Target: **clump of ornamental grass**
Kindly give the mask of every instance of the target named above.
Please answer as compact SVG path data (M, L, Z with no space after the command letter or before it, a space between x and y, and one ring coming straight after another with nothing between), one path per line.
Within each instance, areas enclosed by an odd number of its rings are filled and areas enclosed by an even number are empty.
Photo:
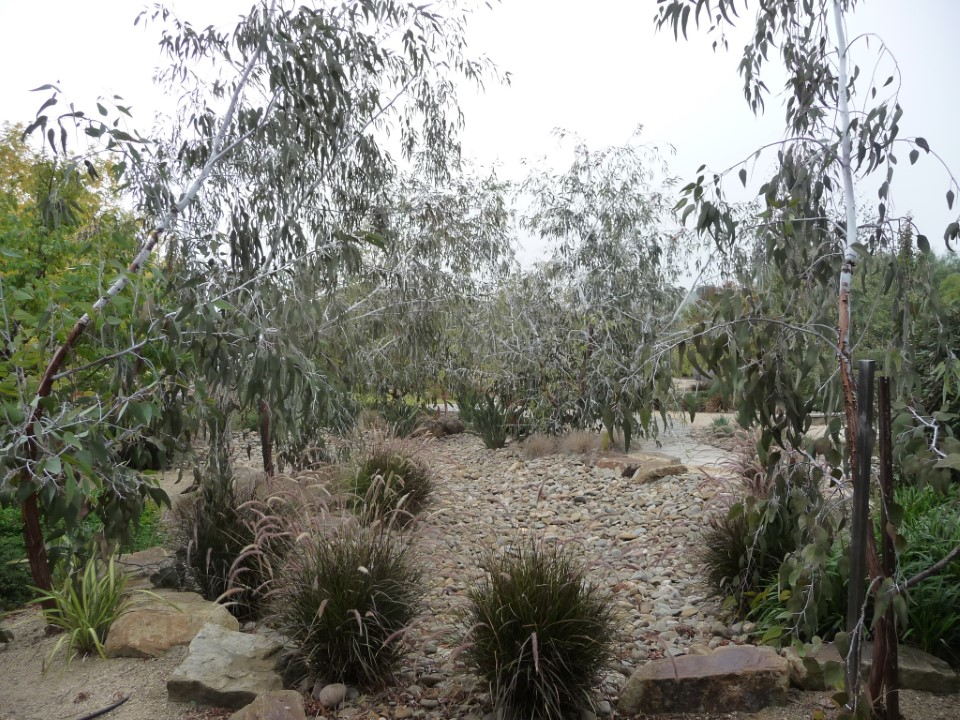
M733 434L729 439L728 448L731 453L731 457L721 463L727 472L736 479L743 494L750 497L765 498L769 496L775 483L776 475L770 472L760 458L757 447L758 437L755 433L742 431Z
M329 532L302 532L288 558L283 578L275 597L273 619L278 629L296 646L301 663L312 676L327 682L342 682L365 687L380 686L393 675L405 651L404 635L419 606L420 572L411 559L406 543L385 525L376 524L368 526L342 526Z
M469 593L470 606L468 612L469 632L467 656L482 677L488 682L497 709L503 718L546 719L577 717L590 705L590 695L602 668L612 653L612 614L610 598L586 580L584 571L568 552L528 544L514 553L491 556L484 565L487 578Z
M425 507L432 491L432 480L429 470L418 460L405 452L402 448L383 445L376 446L365 453L346 471L342 480L342 488L348 496L350 505L361 518L372 521L385 520L398 525L405 525Z
M180 503L174 513L174 522L192 582L205 599L223 602L230 612L241 621L258 620L264 612L278 567L290 543L282 513L276 503L258 501L254 495L254 489L238 487L231 479L225 482L207 483L195 499Z
M601 436L597 433L585 430L573 430L561 436L559 441L562 452L569 454L588 454L593 453L599 450L601 446Z
M710 424L709 429L712 434L719 437L730 437L736 432L736 428L728 416L721 415L713 419Z
M525 457L529 459L533 459L556 453L558 449L557 438L553 436L543 433L534 433L529 436L523 441L522 450Z

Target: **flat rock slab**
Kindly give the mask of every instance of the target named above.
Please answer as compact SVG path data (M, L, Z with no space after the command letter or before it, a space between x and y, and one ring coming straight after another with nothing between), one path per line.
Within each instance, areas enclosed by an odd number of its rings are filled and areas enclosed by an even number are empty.
M105 645L105 653L111 657L158 657L172 647L189 644L205 624L214 624L233 631L239 630L239 623L224 606L205 600L197 593L166 590L158 590L153 593L161 599L145 595L136 600L131 610L117 619L111 627Z
M655 468L681 464L680 458L664 454L644 453L638 453L629 454L615 453L602 455L594 460L594 467L619 471L625 476L631 476L642 470L651 470Z
M689 655L647 663L636 670L627 683L620 697L619 710L622 715L641 714L755 712L770 705L786 703L789 684L789 665L772 648L751 646L726 646L705 655Z
M258 695L254 701L231 715L229 720L306 720L303 699L299 692L291 690L281 690Z
M633 482L640 484L650 483L668 477L682 475L688 472L688 468L682 464L667 464L663 465L650 467L641 466L635 472L632 477Z
M206 624L190 643L188 655L167 681L168 696L172 700L239 709L253 702L259 695L283 689L281 677L275 670L282 643L278 638L230 631L216 624Z
M172 552L161 546L156 546L139 551L123 555L117 563L130 576L148 578L164 566L173 562L175 557Z
M900 645L898 649L898 686L903 689L943 694L960 693L960 676L945 661L916 648ZM790 665L790 677L792 685L805 690L823 690L832 689L832 684L827 680L832 676L843 674L843 659L839 651L833 643L826 643L808 652L802 657L792 647L783 652ZM862 647L861 671L865 676L869 674L872 663L872 643L868 642Z

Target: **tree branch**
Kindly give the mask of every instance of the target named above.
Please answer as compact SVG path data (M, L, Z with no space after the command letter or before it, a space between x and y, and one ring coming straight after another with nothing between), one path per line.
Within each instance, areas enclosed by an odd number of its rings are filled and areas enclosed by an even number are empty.
M957 545L943 558L926 569L918 573L903 583L900 587L901 591L906 590L935 575L946 569L954 559L960 558L960 545Z

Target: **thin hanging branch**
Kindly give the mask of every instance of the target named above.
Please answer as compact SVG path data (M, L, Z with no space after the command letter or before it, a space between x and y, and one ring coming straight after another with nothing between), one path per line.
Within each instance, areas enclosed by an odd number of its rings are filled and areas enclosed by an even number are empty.
M960 558L960 544L954 548L944 557L929 567L913 576L900 585L900 591L908 590L925 580L943 571L956 559Z

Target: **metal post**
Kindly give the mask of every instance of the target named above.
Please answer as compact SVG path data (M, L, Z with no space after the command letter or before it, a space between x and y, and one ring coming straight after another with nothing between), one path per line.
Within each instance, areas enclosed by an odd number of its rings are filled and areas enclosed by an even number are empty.
M891 603L878 622L874 633L873 658L869 683L869 691L874 717L880 720L900 720L898 685L898 654L896 617ZM878 405L879 482L881 491L880 525L882 529L882 574L885 579L894 577L896 568L896 558L894 542L895 529L890 526L889 509L894 500L894 481L892 467L891 405L890 396L890 378L881 376L878 380L877 397Z
M851 703L856 704L860 685L860 664L863 629L861 614L865 599L867 535L869 524L869 493L873 444L873 401L875 360L861 360L858 364L857 404L859 413L856 442L857 458L856 466L851 468L853 480L850 556L850 571L846 629L850 636L850 645L846 665L847 691Z

